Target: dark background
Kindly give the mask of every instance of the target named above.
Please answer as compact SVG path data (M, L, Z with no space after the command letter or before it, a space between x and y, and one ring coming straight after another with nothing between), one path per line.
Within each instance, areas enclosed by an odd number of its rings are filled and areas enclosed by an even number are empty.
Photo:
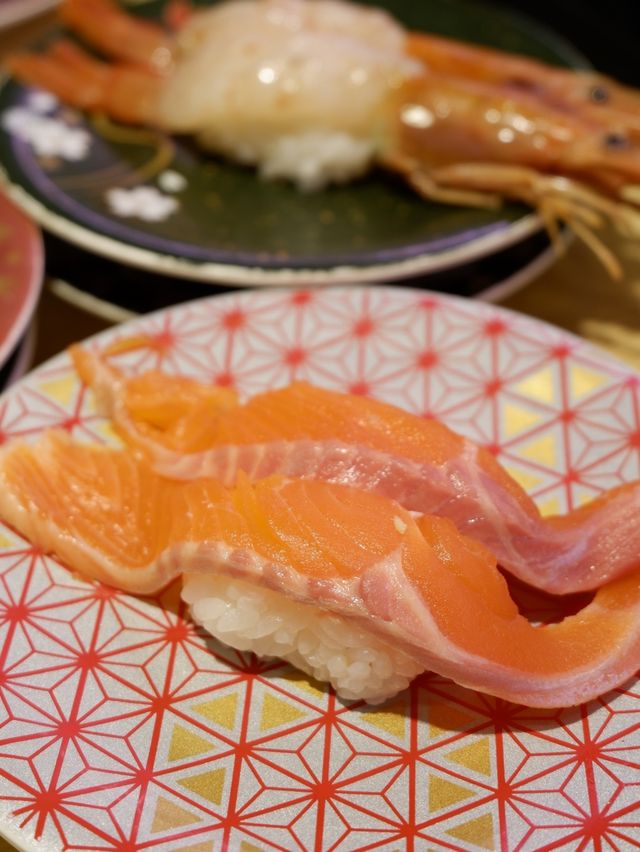
M553 30L570 42L599 70L631 85L640 87L640 0L567 0L516 0L510 3L505 0L497 2L493 4L521 13Z

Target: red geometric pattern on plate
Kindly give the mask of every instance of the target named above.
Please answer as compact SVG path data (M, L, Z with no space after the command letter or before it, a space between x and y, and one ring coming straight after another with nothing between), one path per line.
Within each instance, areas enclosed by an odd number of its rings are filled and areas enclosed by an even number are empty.
M0 826L28 849L37 837L52 849L291 850L415 849L615 849L637 847L640 729L640 696L636 683L572 710L534 711L471 692L428 672L404 693L379 710L337 701L333 694L278 661L259 661L207 639L184 617L176 584L155 600L140 600L72 577L66 569L36 552L9 529L0 529ZM562 332L495 308L416 291L380 287L230 295L174 308L102 336L95 343L142 332L151 336L154 345L120 356L121 367L129 372L153 366L236 387L243 396L297 379L373 395L446 422L491 448L547 510L563 510L610 486L640 476L640 383L628 370ZM62 426L87 439L114 440L73 373L66 355L48 363L0 401L0 435L28 439L50 425Z

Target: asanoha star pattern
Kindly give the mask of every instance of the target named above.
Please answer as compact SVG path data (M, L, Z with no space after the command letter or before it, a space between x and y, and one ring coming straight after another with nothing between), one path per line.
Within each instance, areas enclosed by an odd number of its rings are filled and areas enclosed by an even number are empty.
M261 661L206 639L186 616L175 583L156 599L138 599L79 578L0 526L0 825L28 848L191 852L279 850L512 850L614 850L636 848L640 819L640 692L635 682L580 708L538 712L470 692L427 672L404 693L379 710L340 700L278 660ZM145 332L152 344L119 357L127 372L153 367L236 388L244 396L301 378L330 388L370 394L446 423L490 448L548 512L564 511L619 483L640 477L640 381L628 369L562 332L499 309L409 289L380 287L232 294L170 309L104 335L90 345ZM116 440L72 370L69 359L61 355L0 399L0 440L33 438L44 428L63 427L81 439Z

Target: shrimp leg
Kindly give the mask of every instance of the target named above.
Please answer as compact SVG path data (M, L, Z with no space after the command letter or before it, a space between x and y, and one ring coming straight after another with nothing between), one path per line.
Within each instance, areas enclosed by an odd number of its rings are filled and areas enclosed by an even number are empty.
M386 163L387 167L400 171L413 189L426 199L436 202L492 209L499 207L505 197L520 201L537 210L558 253L565 247L560 239L560 224L567 224L576 236L590 249L614 279L621 278L622 269L617 259L595 232L603 227L605 221L609 220L620 234L632 238L640 236L640 212L630 205L618 203L580 183L563 177L548 176L527 168L493 163L461 163L426 172L413 162L389 159Z

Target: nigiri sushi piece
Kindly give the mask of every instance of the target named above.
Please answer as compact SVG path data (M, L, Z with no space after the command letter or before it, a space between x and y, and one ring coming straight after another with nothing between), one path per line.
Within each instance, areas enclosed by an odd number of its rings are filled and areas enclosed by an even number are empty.
M595 233L606 219L626 236L639 234L638 185L640 181L638 93L601 77L556 69L507 54L462 46L419 34L410 34L384 10L342 0L235 0L171 18L178 24L174 31L126 13L112 0L63 0L60 16L75 34L107 58L104 62L66 38L52 41L44 51L11 53L5 64L19 80L50 90L65 103L127 123L192 136L203 150L258 169L262 177L289 179L307 191L360 177L377 165L395 172L427 200L495 209L506 197L536 208L553 235L563 221L596 252L613 274L620 274L619 263Z
M227 489L214 480L172 481L160 477L127 450L73 442L66 433L52 430L32 445L14 442L0 452L0 516L39 547L55 554L74 570L133 592L154 592L178 574L184 577L183 595L195 619L220 640L240 649L283 658L323 681L329 681L341 697L379 703L402 689L420 672L428 668L469 687L532 706L551 707L581 703L625 682L640 665L640 571L604 586L581 612L555 624L537 628L519 614L493 556L482 544L461 534L449 520L425 515L416 519L398 504L381 495L316 480L289 480L275 476L253 484L241 476L235 488Z
M640 567L640 482L630 482L565 515L543 518L533 500L485 448L479 447L433 419L425 419L376 400L325 390L302 382L254 396L244 404L234 402L229 390L210 388L184 377L170 377L156 370L126 379L104 357L77 346L71 351L80 376L95 390L102 412L111 419L123 440L143 454L159 474L178 479L213 477L230 486L240 470L254 480L276 473L291 477L313 478L354 486L398 501L405 509L450 518L462 532L482 542L496 557L500 565L525 583L555 594L590 590Z

